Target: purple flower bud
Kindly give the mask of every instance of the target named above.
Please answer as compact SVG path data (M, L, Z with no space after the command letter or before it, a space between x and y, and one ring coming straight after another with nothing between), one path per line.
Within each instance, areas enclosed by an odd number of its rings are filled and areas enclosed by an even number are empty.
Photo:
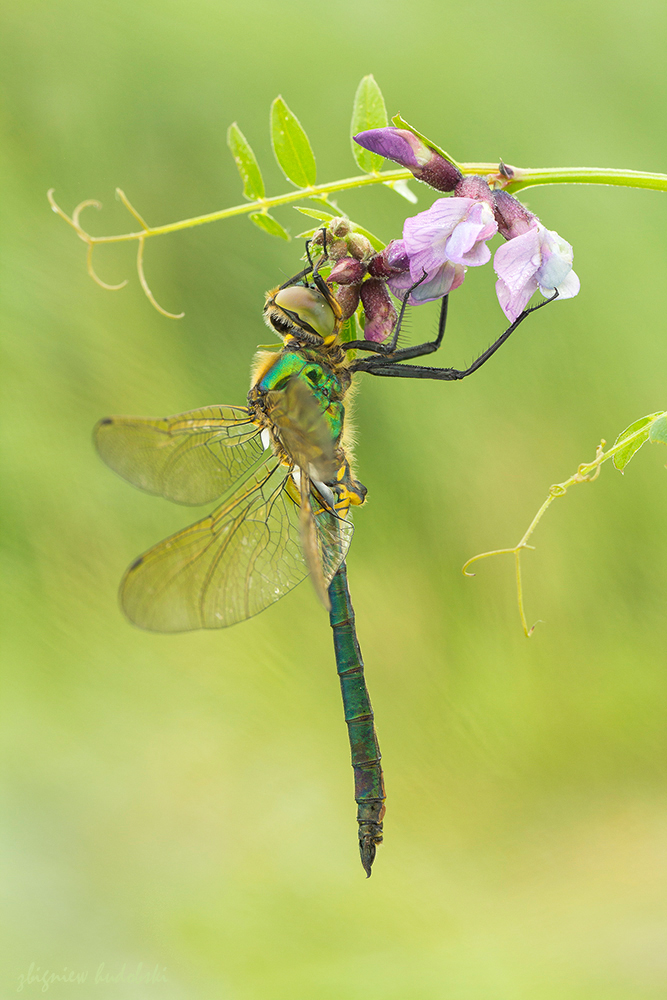
M349 285L361 283L367 272L367 267L359 260L352 257L344 257L333 267L327 281L330 283L334 282L340 285Z
M462 176L459 170L439 153L410 131L392 127L363 131L354 137L354 141L368 150L400 164L410 170L416 178L440 191L447 192L452 191L460 181Z
M348 285L340 286L338 291L335 297L341 309L341 319L343 323L352 316L358 307L360 299L360 287L359 283L354 285Z
M494 212L499 232L505 239L509 240L524 234L535 224L539 221L534 214L530 212L516 198L505 191L499 190L493 192Z
M397 314L390 298L384 281L374 278L370 278L361 285L361 298L365 313L365 319L364 336L366 340L381 343L392 333L397 320Z
M399 163L411 170L423 168L433 155L433 151L415 135L407 130L393 127L383 127L362 132L353 137L355 142L372 152Z
M410 263L403 240L393 240L378 254L373 257L369 263L368 270L371 276L385 279L394 277L409 270Z

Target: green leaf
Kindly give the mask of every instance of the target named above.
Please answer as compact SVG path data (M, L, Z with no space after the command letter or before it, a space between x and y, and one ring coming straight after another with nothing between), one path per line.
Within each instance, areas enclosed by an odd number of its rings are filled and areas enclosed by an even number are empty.
M292 240L288 232L282 227L280 223L267 213L257 212L259 213L252 213L249 217L251 221L261 229L270 234L281 238L287 241Z
M391 181L385 181L383 184L396 192L412 204L416 204L418 200L417 195L408 187L408 181L404 179L405 180Z
M271 107L271 138L275 157L286 178L298 187L303 188L314 185L316 180L316 167L315 158L307 136L298 120L290 110L282 98L278 95Z
M294 239L311 239L316 233L320 231L321 227L317 227L299 233L295 235Z
M340 339L343 343L347 343L357 339L356 330L356 323L354 315L350 317L342 324L339 335Z
M659 414L652 414L641 418L621 432L614 443L614 447L626 438L632 438L625 447L618 451L613 457L613 463L616 469L622 472L634 455L649 438L650 425Z
M381 91L372 74L369 74L362 79L357 89L354 100L351 124L351 138L361 132L371 129L386 127L388 122L384 100ZM352 138L352 149L354 157L361 170L368 173L373 173L380 169L384 158L380 155L367 150L355 143Z
M335 218L333 215L317 210L299 206L292 206L299 212L307 216L320 221L327 224Z
M233 123L229 128L227 134L227 143L232 154L243 183L244 196L251 201L263 198L265 194L264 182L253 151L237 124Z
M649 435L649 441L652 443L660 443L667 444L667 413L661 413L651 424Z
M451 156L407 122L398 114L391 119L394 126L405 129L411 132L437 153L443 157L452 164L458 168L460 167L455 160Z

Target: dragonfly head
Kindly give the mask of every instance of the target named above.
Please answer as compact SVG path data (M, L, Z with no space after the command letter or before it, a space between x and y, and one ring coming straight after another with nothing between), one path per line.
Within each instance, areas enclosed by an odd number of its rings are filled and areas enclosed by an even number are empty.
M317 347L332 345L337 336L340 324L340 310L333 296L325 296L319 289L299 284L274 289L267 293L264 314L267 325L277 332L286 344L292 343Z

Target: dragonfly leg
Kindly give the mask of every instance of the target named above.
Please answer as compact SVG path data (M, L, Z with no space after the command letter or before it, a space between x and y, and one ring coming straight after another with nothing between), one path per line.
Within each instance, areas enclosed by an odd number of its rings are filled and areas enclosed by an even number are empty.
M326 242L326 229L323 228L324 253L320 260L314 264L311 256L310 249L313 240L309 238L306 242L305 250L308 261L308 266L279 286L278 290L282 290L300 282L309 275L312 274L314 282L322 292L321 285L325 283L318 273L319 268L324 264L328 257ZM329 288L325 285L325 297L328 297L331 293Z
M390 357L373 357L353 362L350 367L350 371L364 371L375 375L388 377L425 378L440 380L460 380L472 374L491 358L523 321L533 312L553 301L558 295L557 290L553 296L522 312L504 333L466 369L438 368L416 365L399 364L398 362L424 356L438 350L444 333L443 313L446 322L446 308L444 299L438 336L434 341L397 351Z
M424 275L407 290L403 298L400 312L390 340L386 343L378 344L366 340L345 342L342 346L344 350L362 350L384 356L394 354L410 295L428 276L424 271ZM443 336L446 323L448 295L442 298L438 336L435 342L437 346L431 349L435 350L439 346ZM424 348L427 345L419 345Z
M334 645L351 751L352 766L354 772L360 856L366 875L370 877L377 847L383 840L382 820L385 812L385 794L379 747L373 721L373 712L364 677L364 668L355 628L355 620L348 587L345 563L342 563L328 588L331 605L330 620L334 635Z

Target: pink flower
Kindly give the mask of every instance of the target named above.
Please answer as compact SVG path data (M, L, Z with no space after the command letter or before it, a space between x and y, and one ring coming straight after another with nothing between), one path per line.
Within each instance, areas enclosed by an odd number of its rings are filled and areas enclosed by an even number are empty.
M479 266L488 262L491 255L486 243L498 230L492 207L487 201L470 198L449 197L437 200L429 209L405 221L403 239L394 244L393 253L396 258L401 252L408 256L409 274L405 273L389 279L390 288L397 297L401 297L409 287L423 277L423 282L411 293L410 304L418 304L440 298L461 284L465 275L465 266Z
M547 299L558 289L558 298L572 298L579 292L580 284L578 277L572 269L573 253L572 247L555 232L548 230L536 220L527 231L511 239L497 250L494 259L494 268L498 276L496 290L500 305L509 320L513 323L525 308L538 287Z

